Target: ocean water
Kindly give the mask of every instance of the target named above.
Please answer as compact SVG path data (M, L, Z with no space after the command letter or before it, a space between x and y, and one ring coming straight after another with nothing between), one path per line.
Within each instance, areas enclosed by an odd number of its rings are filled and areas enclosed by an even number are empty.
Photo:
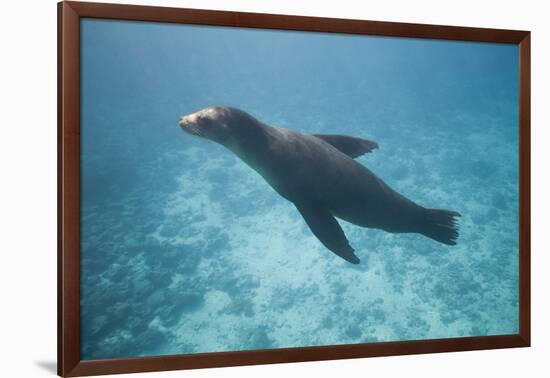
M83 359L112 358L506 334L518 333L518 51L515 45L277 31L84 19L82 23L81 187L81 354ZM461 213L458 245L449 247L417 234L392 234L340 222L361 263L352 266L326 249L311 233L293 205L278 195L259 175L221 145L183 133L177 123L180 116L214 105L238 106L268 124L304 132L361 136L376 141L381 148L357 159L396 190L423 206L455 210Z

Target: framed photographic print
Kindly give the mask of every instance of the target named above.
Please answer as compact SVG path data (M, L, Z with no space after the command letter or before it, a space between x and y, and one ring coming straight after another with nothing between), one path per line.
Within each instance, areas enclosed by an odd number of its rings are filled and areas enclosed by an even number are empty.
M59 120L59 274L58 375L65 376L91 375L530 346L530 33L521 31L77 2L59 2L58 84Z

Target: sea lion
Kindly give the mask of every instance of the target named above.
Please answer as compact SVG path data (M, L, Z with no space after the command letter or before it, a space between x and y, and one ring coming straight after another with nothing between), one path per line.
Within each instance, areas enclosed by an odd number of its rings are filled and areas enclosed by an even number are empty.
M353 159L378 148L377 144L367 139L338 135L305 134L268 125L239 109L227 107L210 107L180 118L179 125L188 133L214 141L226 147L262 176L280 195L295 205L313 233L325 247L350 263L357 264L361 261L355 254L336 218L364 227L384 230L393 233L419 233L444 244L454 245L458 236L457 218L460 214L454 211L424 208L396 192L373 173Z

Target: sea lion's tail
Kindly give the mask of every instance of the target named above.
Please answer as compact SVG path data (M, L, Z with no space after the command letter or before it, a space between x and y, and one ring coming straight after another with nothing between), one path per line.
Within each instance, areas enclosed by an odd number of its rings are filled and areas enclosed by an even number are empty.
M459 234L458 229L457 217L461 217L460 213L453 211L437 209L426 209L426 214L423 220L422 225L421 233L430 238L448 245L455 245Z

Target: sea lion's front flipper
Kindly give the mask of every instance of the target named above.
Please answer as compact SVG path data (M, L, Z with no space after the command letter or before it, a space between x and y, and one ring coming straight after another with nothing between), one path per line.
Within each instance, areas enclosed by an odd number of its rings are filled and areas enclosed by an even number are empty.
M354 250L350 245L341 227L333 215L322 204L316 203L294 203L313 233L322 243L327 248L334 253L347 261L354 264L358 264L361 260L354 254Z
M352 158L358 157L373 150L378 148L378 143L366 139L340 135L331 135L313 134L313 136L321 139Z

